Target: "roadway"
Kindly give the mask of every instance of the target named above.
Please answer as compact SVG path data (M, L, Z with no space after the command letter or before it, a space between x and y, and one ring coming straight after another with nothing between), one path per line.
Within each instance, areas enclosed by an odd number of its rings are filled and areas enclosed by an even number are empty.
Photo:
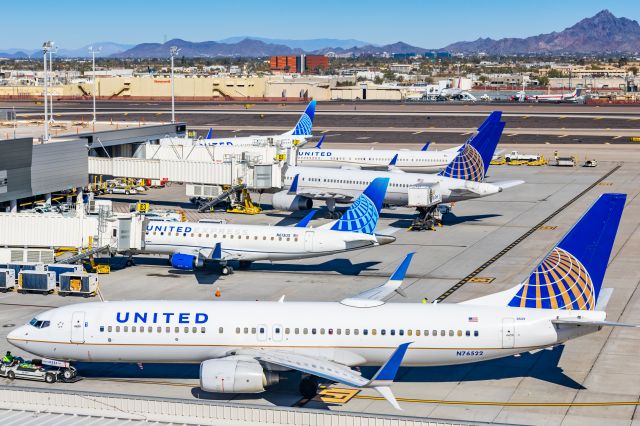
M397 241L392 245L330 257L278 263L258 263L229 277L219 277L213 269L193 274L172 270L161 257L138 257L136 267L122 268L125 259L114 258L114 273L101 277L102 296L107 300L149 298L166 300L187 299L215 299L214 293L219 287L223 300L277 300L284 294L287 300L338 300L382 283L408 250L417 252L405 283L406 298L393 296L394 303L418 302L425 296L432 302L506 248L511 248L446 297L443 303L455 303L510 288L524 277L602 192L628 192L628 200L604 286L616 288L607 310L609 320L640 323L640 269L636 263L640 243L638 219L640 212L640 153L632 146L537 146L548 151L568 149L579 158L596 156L601 162L595 169L577 168L491 166L489 180L524 179L526 184L489 198L458 203L437 232L412 233L406 230L414 214L408 209L384 210L379 228L398 227ZM640 339L639 330L605 329L552 350L486 362L458 366L402 369L394 390L404 409L403 415L526 424L629 424L640 419L637 407L640 396L640 359L636 354ZM81 364L80 369L86 379L74 384L55 383L54 388L196 399L217 400L371 413L394 413L392 408L369 389L359 392L344 391L345 386L330 386L326 399L302 400L296 391L296 374L262 395L212 395L198 389L197 365L174 367L103 364L95 365ZM0 295L0 341L14 325L26 322L41 310L84 300L9 293ZM286 224L297 221L286 213L270 212L256 216L235 216L219 213L212 214L232 222ZM159 206L170 206L184 201L183 186L176 185L144 195ZM19 382L23 386L46 386L40 383ZM512 243L529 231L528 236L512 247ZM321 218L313 221L314 227L327 221ZM534 227L555 212L543 226ZM268 196L259 201L269 204Z

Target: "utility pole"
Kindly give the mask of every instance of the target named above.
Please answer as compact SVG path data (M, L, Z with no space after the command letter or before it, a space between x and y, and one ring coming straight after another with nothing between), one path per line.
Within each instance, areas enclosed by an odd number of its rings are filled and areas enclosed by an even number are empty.
M178 53L180 49L175 46L170 47L171 69L171 122L175 124L175 101L174 80L174 58Z
M89 50L92 55L92 72L93 76L92 83L93 89L92 87L93 109L93 122L95 125L96 121L96 80L95 59L95 55L101 51L101 49L99 46L97 49L90 45Z
M45 41L42 46L43 52L43 61L44 81L43 85L44 105L44 129L43 142L47 142L49 140L48 123L49 118L48 115L48 93L47 86L48 82L47 55L54 43L50 41Z
M53 53L57 53L57 48L53 47L54 42L53 44L52 42L52 46L49 52L49 75L53 76L52 65L52 57ZM49 118L51 122L56 121L54 120L53 107L53 91L49 94L50 98L49 101L50 111ZM52 82L51 86L53 86L53 82ZM53 81L53 77L52 77L52 81Z

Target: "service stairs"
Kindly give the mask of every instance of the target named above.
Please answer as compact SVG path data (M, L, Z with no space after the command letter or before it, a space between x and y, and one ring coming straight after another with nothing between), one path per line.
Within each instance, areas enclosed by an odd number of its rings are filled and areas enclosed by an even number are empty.
M198 208L198 212L204 212L209 210L214 207L219 203L226 199L231 197L231 195L246 188L246 184L238 184L231 187L227 190L223 192L216 197L210 200L203 204Z
M101 247L97 247L77 254L73 256L55 262L61 264L73 264L77 262L85 259L98 253L109 250L110 245L108 244Z

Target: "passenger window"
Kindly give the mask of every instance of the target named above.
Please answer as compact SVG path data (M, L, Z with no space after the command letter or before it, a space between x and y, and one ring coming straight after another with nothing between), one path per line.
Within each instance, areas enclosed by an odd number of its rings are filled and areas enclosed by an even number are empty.
M385 329L381 329L381 335L384 335L382 336L386 335L386 330Z
M298 335L299 333L299 328L295 328L294 330L294 334Z
M237 327L235 330L236 334L240 334L240 327Z
M308 329L306 328L303 329L303 334L306 335L308 334Z
M359 335L359 329L354 329L354 335Z
M441 330L440 333L441 337L444 337L446 335L446 331L445 330Z
M161 333L162 331L162 327L158 326L157 329L157 333Z
M137 330L136 326L132 326L132 332L136 332Z
M368 335L368 329L363 329L363 335Z
M149 334L150 333L152 332L152 328L150 325L147 330Z
M256 329L257 328L253 327L251 329L251 334L255 335L256 333Z
M460 337L462 336L462 330L458 330L457 332L457 336Z
M248 334L249 332L249 331L248 327L245 327L244 330L244 334Z
M166 326L165 329L165 331L167 334L170 333L171 329L170 326Z
M184 327L184 333L189 333L189 327Z
M140 326L139 331L140 333L144 333L144 326Z
M312 330L311 331L314 336L316 333L316 328L312 328Z
M479 333L476 329L474 332L474 337L478 337Z
M223 327L219 327L219 334L223 334Z
M372 329L372 330L371 334L375 336L376 334L377 336L377 331L376 329Z
M345 335L350 335L350 329L345 329Z
M285 334L288 335L290 334L290 330L289 328L285 328Z
M390 335L394 336L395 334L395 330L391 329L393 330L390 330Z
M416 336L420 337L419 336L421 335L421 331L420 330L416 330ZM425 333L425 335L429 335L427 334Z
M179 327L175 327L174 330L175 333L179 333Z
M192 333L197 333L197 327L192 327Z
M116 332L120 332L120 326L116 326L115 329Z
M206 332L206 328L205 327L201 327L201 333L205 334L204 333Z
M338 335L341 335L341 329L338 328L336 331L337 336ZM331 331L332 331L330 328L330 333L331 335Z
M128 332L128 326L124 326L123 329L124 332Z
M410 328L408 331L407 329L407 334L408 336L412 336L412 331Z
M434 337L438 335L438 334L437 330L432 330L432 336L434 336Z
M101 331L99 332L104 332L105 328L104 326L100 326L99 330Z
M470 335L470 330L466 330L465 332L465 336L468 337L470 337L471 333Z

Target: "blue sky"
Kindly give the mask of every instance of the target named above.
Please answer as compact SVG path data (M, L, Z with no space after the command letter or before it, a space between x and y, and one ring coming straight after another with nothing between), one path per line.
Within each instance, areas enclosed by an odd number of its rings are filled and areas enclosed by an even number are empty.
M37 48L46 39L54 40L58 46L70 49L101 41L110 41L133 44L145 42L163 42L165 37L194 41L215 40L241 35L294 39L325 38L351 38L382 44L400 41L427 48L438 48L455 41L472 40L481 37L523 37L562 29L605 8L617 15L640 20L640 9L636 0L538 0L532 1L510 0L485 0L423 1L403 0L396 2L371 0L263 1L246 0L234 1L155 0L150 2L137 0L76 1L72 0L60 2L33 0L26 3L9 1L1 7L3 18L0 27L0 48Z

